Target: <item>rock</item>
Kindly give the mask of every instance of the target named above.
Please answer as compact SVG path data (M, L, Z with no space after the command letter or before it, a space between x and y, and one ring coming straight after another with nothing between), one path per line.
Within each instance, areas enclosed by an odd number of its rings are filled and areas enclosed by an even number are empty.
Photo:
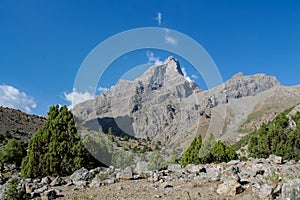
M82 168L78 170L73 173L70 177L70 178L76 186L77 185L82 185L82 183L87 181L93 177L95 175L91 173L87 170L88 169ZM81 182L82 181L84 182Z
M264 185L263 184L258 192L258 195L261 199L265 199L271 196L271 195L273 191L273 187L269 185L265 184Z
M282 160L283 161L282 157L271 154L270 156L269 154L269 160L274 163L278 164L282 164Z
M90 173L95 175L101 172L102 168L101 170L101 167L96 167L98 168L92 169L89 171Z
M185 168L187 172L192 173L196 173L198 174L202 172L206 172L206 170L204 166L202 165L200 165L188 164Z
M117 173L116 177L118 178L116 179L125 180L129 180L133 179L133 173L132 166L131 168L130 166L126 168L122 171L118 173Z
M293 179L297 177L298 175L299 177L300 165L298 164L296 165L283 165L282 168L282 176L289 179Z
M153 173L150 177L149 175L148 181L153 182L157 182L161 179L160 178L159 174L155 172L156 173Z
M114 173L115 171L115 167L113 166L109 166L109 169L108 167L106 171L108 175L110 175Z
M25 192L29 194L33 192L32 188L32 184L28 183L26 183L25 186Z
M64 182L63 178L62 178L58 176L57 177L53 179L53 180L50 184L50 186L53 186L51 187L56 186L60 186L64 184Z
M227 168L220 174L222 174L220 180L224 182L226 182L228 180L232 179L237 181L238 182L240 181L240 177L238 175L239 171L240 172L238 167L236 166L231 166Z
M125 189L121 186L119 186L115 189L120 190L122 190Z
M117 178L111 178L104 180L103 183L106 184L112 184L117 182L116 179Z
M48 185L47 187L46 185L42 187L34 190L35 193L40 194L44 192L48 189Z
M179 172L182 168L183 167L179 164L169 164L168 166L168 170L172 172Z
M137 162L136 165L134 172L135 170L135 173L140 174L144 174L147 170L148 172L148 162L142 161L141 162Z
M89 187L100 187L102 183L102 179L101 181L97 176L94 178L93 179L89 185Z
M210 168L206 168L207 176L207 178L211 179L213 181L219 181L221 176L220 169L218 168L213 167L213 169L211 166Z
M220 184L217 190L217 193L221 195L232 196L234 196L242 192L244 190L241 188L241 184L240 184L235 180L229 180L225 182L221 184Z
M74 184L74 185L83 187L88 185L88 181L84 181L82 180L80 181L76 181Z
M160 187L164 189L165 188L170 188L174 187L167 182L164 182L160 184Z
M44 177L43 179L42 177L41 184L47 185L51 183L51 179L48 177Z
M298 199L296 200L300 199L300 179L299 178L292 180L288 180L287 182L283 184L282 189L282 200L290 199L291 200Z
M41 195L41 200L51 200L57 198L57 193L55 189L51 189L46 191L42 194Z

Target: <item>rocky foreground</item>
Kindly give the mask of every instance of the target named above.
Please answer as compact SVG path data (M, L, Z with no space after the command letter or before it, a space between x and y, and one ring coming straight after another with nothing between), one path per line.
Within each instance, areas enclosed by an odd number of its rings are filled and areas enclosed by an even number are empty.
M235 160L227 163L215 164L205 164L195 165L191 164L183 167L178 164L170 164L166 170L158 171L148 171L143 163L138 163L136 168L128 167L124 170L116 169L112 166L108 168L98 168L89 170L82 168L76 171L69 177L45 177L41 179L23 179L19 177L21 183L18 189L23 190L29 195L31 199L161 199L257 199L300 199L300 162L290 161L283 161L281 157L270 155L269 159L255 159L251 158L247 161L241 161ZM0 198L2 198L4 190L7 186L7 178L2 175L0 181Z

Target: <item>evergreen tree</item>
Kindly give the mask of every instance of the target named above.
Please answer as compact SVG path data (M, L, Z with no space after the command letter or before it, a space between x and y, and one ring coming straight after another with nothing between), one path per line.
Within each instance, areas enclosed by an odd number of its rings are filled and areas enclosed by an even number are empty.
M290 109L278 115L274 120L267 124L262 124L260 128L255 132L251 136L248 143L248 148L249 156L253 157L262 158L267 158L270 154L274 154L278 156L281 156L285 159L289 159L300 160L300 152L299 154L300 146L300 113L295 114L292 118L296 123L297 125L295 129L291 129L289 126L289 119L287 116L287 114Z
M47 120L42 128L38 130L34 137L30 140L27 155L23 160L21 168L21 175L24 177L37 177L50 175L54 176L59 175L63 176L68 175L80 168L83 167L89 168L97 166L99 162L91 156L87 150L86 150L77 133L73 116L66 106L60 108L57 104L56 106L51 106L49 111Z
M191 144L188 148L184 153L181 163L184 167L185 166L188 164L199 164L200 160L199 159L199 151L201 148L202 142L202 138L200 134L195 138L194 139Z
M15 140L17 139L11 138L13 139L9 139L7 143L4 147L1 148L0 153L0 162L3 166L4 163L10 164L14 164L18 167L22 166L21 165L22 160L26 155L26 148L27 144L24 142L20 140L20 141Z

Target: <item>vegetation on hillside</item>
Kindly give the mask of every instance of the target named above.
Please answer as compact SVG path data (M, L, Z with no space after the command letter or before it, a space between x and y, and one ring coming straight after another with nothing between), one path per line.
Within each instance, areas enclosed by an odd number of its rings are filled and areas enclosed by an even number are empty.
M13 138L11 139L9 139L6 145L1 148L0 153L0 158L1 170L2 170L4 163L9 164L14 164L16 167L20 167L22 162L22 160L26 155L26 149L27 145L24 141L20 140L17 140Z
M68 110L66 106L61 107L57 106L51 106L49 111L47 120L43 127L39 129L32 139L30 140L28 148L27 156L23 159L21 169L21 175L24 177L36 177L52 175L53 176L60 175L62 176L71 174L76 170L82 167L91 168L99 166L99 162L86 150L77 133L72 113Z
M214 136L211 134L209 138L202 144L202 139L201 135L197 136L193 141L186 151L184 153L181 163L184 167L188 164L210 163L214 163L227 162L234 159L237 159L237 155L235 151L232 147L227 145L220 141L216 142Z
M278 115L274 120L267 124L262 124L260 128L252 134L248 141L248 148L249 156L259 158L267 158L270 154L274 154L278 156L282 156L285 159L290 159L299 160L300 158L300 112L299 112L290 118L298 125L295 127L290 127L290 122L287 114L290 110L290 109Z

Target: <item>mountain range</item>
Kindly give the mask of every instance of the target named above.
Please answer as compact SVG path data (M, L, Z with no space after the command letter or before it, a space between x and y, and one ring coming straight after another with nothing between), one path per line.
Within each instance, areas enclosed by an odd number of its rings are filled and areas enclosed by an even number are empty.
M104 93L101 94L94 99L79 104L74 107L72 111L76 117L78 123L83 127L94 130L98 130L101 128L104 133L108 133L110 128L115 134L122 135L127 135L139 138L149 138L153 140L159 141L166 145L179 146L183 149L187 147L197 134L201 134L204 139L211 133L217 138L222 140L230 144L234 143L244 136L250 133L260 126L260 124L268 122L281 112L300 103L300 85L296 86L283 86L275 77L262 74L258 74L246 76L241 73L234 75L231 79L216 87L208 90L204 90L200 88L193 82L185 77L182 72L179 62L174 57L170 57L162 64L152 66L139 77L133 81L123 80Z

